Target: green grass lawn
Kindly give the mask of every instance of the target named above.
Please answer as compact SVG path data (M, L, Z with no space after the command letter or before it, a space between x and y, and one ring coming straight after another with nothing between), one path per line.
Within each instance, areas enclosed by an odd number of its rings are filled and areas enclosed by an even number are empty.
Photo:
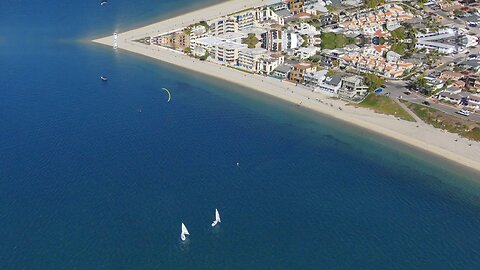
M460 135L463 137L471 139L471 140L480 141L480 124L476 123L465 118L449 115L440 111L427 106L405 102L404 102L416 115L426 123L438 128L444 129L451 133L455 133Z
M373 109L375 112L388 115L393 115L407 121L415 122L415 119L406 111L403 108L388 97L381 95L377 95L372 93L367 96L367 98L359 104L359 106Z
M324 49L329 49L342 48L349 44L355 44L355 38L348 38L343 34L340 33L338 34L331 32L325 32L321 34L321 41L322 39L321 48Z

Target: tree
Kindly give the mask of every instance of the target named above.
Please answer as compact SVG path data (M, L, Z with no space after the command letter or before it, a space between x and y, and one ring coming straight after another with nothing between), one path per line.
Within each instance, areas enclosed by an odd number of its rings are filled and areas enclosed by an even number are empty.
M405 27L402 26L390 32L392 38L394 42L400 40L402 40L406 38L406 31Z
M384 84L385 80L383 77L380 77L372 73L367 73L369 74L366 74L364 79L365 83L369 88L370 91L374 90L380 87Z
M453 11L454 16L459 17L463 15L465 13L461 10L457 10L459 9Z
M302 35L302 38L304 42L303 42L301 46L304 47L308 47L309 45L309 36L305 34L306 35Z
M425 76L418 76L414 82L413 81L413 85L414 85L416 89L426 89L427 87L427 80L423 77Z
M198 58L202 61L205 61L209 56L210 54L207 50L204 55Z
M365 7L370 8L375 8L381 5L385 4L385 0L366 0L365 3Z
M355 38L348 38L344 35L339 33L340 34L336 34L332 32L326 32L321 34L321 41L322 39L321 48L324 49L329 49L342 48L346 46L347 44L351 44L355 42Z
M257 43L259 42L259 41L256 37L254 33L249 33L247 38L243 38L242 41L243 44L248 44L248 48L255 48Z
M326 75L328 76L332 76L336 74L337 73L333 70L331 69L327 71Z

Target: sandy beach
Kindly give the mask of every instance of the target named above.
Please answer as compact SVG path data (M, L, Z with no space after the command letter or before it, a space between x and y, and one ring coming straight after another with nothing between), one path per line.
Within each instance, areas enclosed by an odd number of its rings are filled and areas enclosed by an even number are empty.
M232 0L218 5L212 6L157 23L123 33L118 33L117 43L118 49L140 54L207 75L228 81L272 96L285 100L365 129L373 131L450 160L480 172L480 143L469 140L422 123L399 120L392 116L377 114L370 110L353 106L347 106L345 102L331 98L327 96L290 83L267 77L247 73L213 63L199 60L190 57L164 48L145 45L132 40L155 34L159 34L172 31L202 20L207 20L232 13L253 6L259 6L277 1L271 0ZM113 43L113 35L93 41L111 47Z

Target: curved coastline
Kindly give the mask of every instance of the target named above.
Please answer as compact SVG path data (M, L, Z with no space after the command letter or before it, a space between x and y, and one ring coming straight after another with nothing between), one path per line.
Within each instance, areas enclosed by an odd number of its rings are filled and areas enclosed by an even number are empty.
M375 113L367 109L348 106L343 101L330 99L325 95L311 92L300 86L255 74L250 74L213 63L199 60L180 53L163 48L145 45L132 40L156 33L160 34L176 30L202 20L206 20L229 14L247 7L259 6L274 2L271 0L233 0L211 6L143 27L118 34L117 44L120 49L149 57L187 69L246 87L298 105L303 107L326 115L361 128L367 129L376 133L389 137L469 168L480 172L480 143L471 141L454 134L448 133L423 123L415 123L399 120L394 117ZM113 38L109 36L92 41L112 47Z

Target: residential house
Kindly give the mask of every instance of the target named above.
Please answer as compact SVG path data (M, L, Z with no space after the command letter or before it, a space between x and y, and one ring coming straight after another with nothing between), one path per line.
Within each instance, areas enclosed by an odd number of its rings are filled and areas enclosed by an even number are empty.
M471 92L476 93L480 92L480 77L475 75L470 75L465 78L465 86L467 90Z
M458 65L470 70L472 70L474 72L478 72L480 69L480 60L478 59L470 59L472 60L467 60L459 63Z
M340 97L351 99L356 96L362 96L366 95L368 91L368 87L364 83L363 77L356 75L351 76L342 78L342 86L338 93Z
M316 68L307 63L300 63L292 65L289 75L289 80L296 83L303 83L304 81L304 74L307 73L313 72L317 69Z
M443 71L439 77L441 80L445 81L449 80L453 81L457 81L463 78L465 76L461 73L448 70L445 71Z
M472 108L472 109L476 110L480 109L480 95L473 94L474 95L470 94L467 99L468 103L468 107Z
M280 65L274 69L272 73L273 76L281 79L285 79L289 77L289 73L291 69L291 66L287 65Z
M290 11L294 14L295 14L299 13L303 11L303 0L287 0L287 4Z
M450 93L446 91L442 91L442 92L438 94L438 99L442 101L448 102L456 104L460 104L460 102L468 97L468 94L464 92L454 93Z
M442 9L443 11L447 11L447 12L460 9L464 7L464 5L458 1L449 1L443 0L445 1L442 1L438 4L441 10Z
M327 75L328 70L320 70L318 71L305 73L304 78L304 84L310 87L312 87L314 88L319 86L326 78L326 73Z
M326 79L318 85L319 86L315 88L315 91L322 91L333 94L338 94L338 92L342 85L342 78L339 76L333 76L329 77L326 77Z

